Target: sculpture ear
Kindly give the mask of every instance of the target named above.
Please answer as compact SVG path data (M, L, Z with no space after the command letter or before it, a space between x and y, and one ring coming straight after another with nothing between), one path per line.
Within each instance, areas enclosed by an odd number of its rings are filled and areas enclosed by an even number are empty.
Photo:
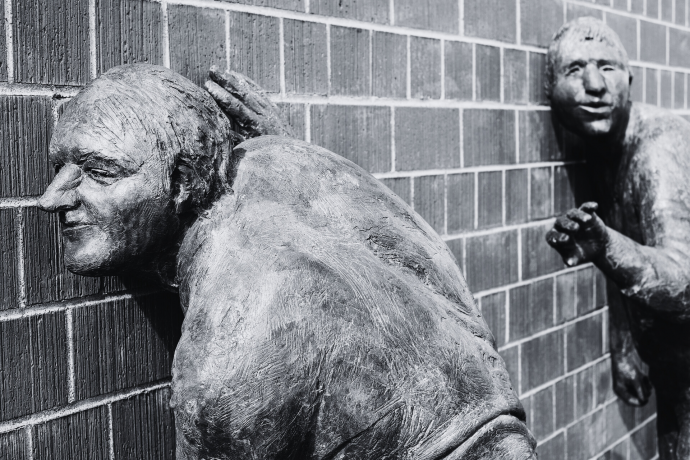
M186 213L192 210L193 206L192 202L194 185L192 177L194 172L185 163L179 163L176 167L172 175L173 200L175 208L175 212L179 215Z

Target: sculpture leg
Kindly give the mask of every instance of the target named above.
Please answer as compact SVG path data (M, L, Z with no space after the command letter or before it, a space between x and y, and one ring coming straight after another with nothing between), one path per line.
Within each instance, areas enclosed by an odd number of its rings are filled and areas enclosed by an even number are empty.
M654 373L654 386L656 391L657 411L657 427L659 460L690 460L690 381L675 371L676 366L668 366L668 368Z

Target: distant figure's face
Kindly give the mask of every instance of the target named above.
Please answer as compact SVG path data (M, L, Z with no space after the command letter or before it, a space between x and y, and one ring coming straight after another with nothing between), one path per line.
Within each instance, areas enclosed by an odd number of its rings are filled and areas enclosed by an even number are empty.
M551 107L559 121L569 130L583 136L604 136L614 131L627 116L630 87L630 76L620 51L606 43L596 40L564 40L559 47L555 67L555 80L552 85Z
M112 118L105 120L85 109L76 128L62 129L59 121L50 147L50 158L58 173L39 202L39 207L47 211L59 212L66 266L70 271L85 275L115 274L129 267L146 265L177 228L177 222L172 203L171 180L171 161L164 160L159 152L144 144L129 132L125 132Z

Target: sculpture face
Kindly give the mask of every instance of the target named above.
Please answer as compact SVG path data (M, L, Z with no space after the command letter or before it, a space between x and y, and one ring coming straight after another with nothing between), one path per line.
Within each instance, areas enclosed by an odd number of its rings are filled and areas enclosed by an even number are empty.
M85 275L97 275L118 272L130 265L145 265L149 257L158 251L177 227L176 215L173 208L170 178L170 166L160 153L139 142L136 136L119 128L117 123L109 123L105 130L101 116L85 107L80 119L85 121L75 129L66 129L58 123L50 148L50 159L59 171L39 202L41 208L48 211L59 211L66 266L70 271Z
M561 123L569 130L584 136L604 136L614 131L622 125L627 117L631 78L620 51L606 42L598 40L564 40L559 46L556 59L555 74L550 97L552 110Z

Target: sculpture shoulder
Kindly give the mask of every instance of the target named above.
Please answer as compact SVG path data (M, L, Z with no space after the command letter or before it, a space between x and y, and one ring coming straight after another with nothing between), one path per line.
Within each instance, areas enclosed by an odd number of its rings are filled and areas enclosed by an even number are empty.
M645 104L634 104L631 115L631 119L626 140L636 162L656 168L670 167L670 168L690 166L690 122L665 109Z

